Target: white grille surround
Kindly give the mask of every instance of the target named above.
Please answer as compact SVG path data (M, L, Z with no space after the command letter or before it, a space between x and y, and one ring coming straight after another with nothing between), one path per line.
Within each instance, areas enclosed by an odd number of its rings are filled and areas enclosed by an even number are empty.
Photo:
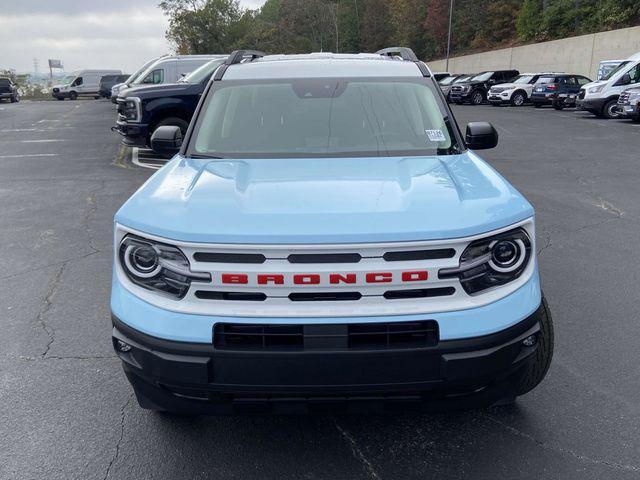
M359 244L311 244L289 245L215 244L174 241L116 224L114 258L115 272L118 280L128 291L150 304L168 311L220 317L311 318L387 316L437 313L475 308L492 303L511 294L526 283L536 271L535 223L531 218L503 228L482 234L463 238L430 241ZM470 242L518 228L524 228L531 240L531 256L525 271L512 282L471 295L466 293L457 278L438 279L438 270L445 268L459 267L459 258ZM212 282L193 282L184 298L174 299L139 286L130 281L120 264L118 253L120 242L129 234L174 246L180 249L189 260L192 271L210 273ZM454 249L453 257L425 260L386 261L382 256L388 252L403 252L433 249ZM289 255L330 254L355 254L361 255L360 261L351 263L290 263ZM264 255L264 263L230 263L197 261L193 256L197 253ZM361 296L356 300L291 301L289 294L318 293L358 292ZM451 289L455 291L451 294L414 298L384 298L384 292L417 289ZM262 293L267 297L262 301L197 298L196 292ZM356 284L331 284L329 274L356 275ZM257 284L258 275L284 275L284 284ZM222 284L222 274L247 275L247 284ZM366 283L366 274L391 273L391 282L379 283ZM306 280L311 275L319 275L320 284L293 284L294 275L302 275ZM405 277L416 281L402 281L402 272L425 272L429 275L425 281L422 274Z

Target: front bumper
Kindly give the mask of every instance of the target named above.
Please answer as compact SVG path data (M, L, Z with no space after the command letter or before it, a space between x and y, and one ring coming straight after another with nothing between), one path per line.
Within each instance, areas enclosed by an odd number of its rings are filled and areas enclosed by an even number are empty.
M594 99L576 99L576 106L579 110L583 110L588 111L592 113L600 113L603 111L606 100L605 98L598 98Z
M640 101L634 105L632 104L618 104L617 109L621 116L627 118L636 119L640 118Z
M450 101L454 103L463 103L470 100L471 91L465 92L457 92L451 91L449 94Z
M316 411L374 411L403 410L412 406L424 410L436 410L490 405L502 398L513 396L513 389L538 346L524 346L523 339L539 333L541 306L523 320L508 328L490 335L456 340L441 340L432 345L418 348L357 349L351 348L305 348L298 350L228 350L214 347L213 341L208 344L169 341L145 334L128 326L113 315L113 342L123 341L132 347L129 352L116 351L142 407L178 412L203 414L266 413L306 413Z
M121 135L121 141L123 145L134 147L141 147L143 148L147 146L147 142L149 131L149 126L146 124L131 124L121 120L118 120L112 130L115 131Z

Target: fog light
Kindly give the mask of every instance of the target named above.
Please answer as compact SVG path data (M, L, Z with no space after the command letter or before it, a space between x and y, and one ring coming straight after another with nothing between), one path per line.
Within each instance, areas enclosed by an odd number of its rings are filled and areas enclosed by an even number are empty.
M117 340L116 345L117 350L124 353L131 351L132 347L128 344L125 342L121 340Z
M529 347L534 346L537 342L537 335L535 334L533 335L531 335L525 338L522 342L524 346Z

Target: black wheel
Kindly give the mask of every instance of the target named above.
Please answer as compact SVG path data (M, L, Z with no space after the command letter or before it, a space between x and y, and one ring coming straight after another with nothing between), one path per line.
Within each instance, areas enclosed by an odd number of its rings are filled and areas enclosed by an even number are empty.
M69 95L69 99L72 100L76 100L78 97L77 92L73 91L71 91Z
M17 93L11 97L11 103L15 103L19 102L19 96Z
M603 116L609 119L620 118L621 116L617 109L617 99L613 99L608 101L603 108Z
M520 382L515 391L516 395L523 395L534 389L545 377L552 361L554 345L554 332L552 318L545 298L543 295L540 322L540 331L538 335L538 343L532 363L528 366L522 377Z
M526 98L525 94L521 92L515 92L512 96L511 100L511 104L518 107L524 105Z
M554 109L560 111L564 109L565 107L564 101L562 100L555 100L552 105Z
M471 98L471 103L474 105L479 105L483 103L484 101L484 95L482 91L478 90L477 90L472 93Z

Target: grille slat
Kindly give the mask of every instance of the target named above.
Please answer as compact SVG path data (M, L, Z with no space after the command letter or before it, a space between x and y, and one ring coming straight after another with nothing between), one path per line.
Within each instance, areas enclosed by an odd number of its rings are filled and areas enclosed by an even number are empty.
M314 351L325 350L366 350L424 348L436 346L439 340L439 331L437 322L432 320L404 322L345 324L296 325L276 324L245 324L219 323L214 326L213 339L215 348L222 350L254 350L269 351L310 350Z
M432 249L428 250L397 251L387 252L383 255L383 259L390 262L399 261L413 261L424 260L445 259L454 257L456 252L455 249Z
M209 252L196 252L193 256L196 261L207 263L226 263L249 264L261 264L266 261L266 257L261 254L231 253Z

